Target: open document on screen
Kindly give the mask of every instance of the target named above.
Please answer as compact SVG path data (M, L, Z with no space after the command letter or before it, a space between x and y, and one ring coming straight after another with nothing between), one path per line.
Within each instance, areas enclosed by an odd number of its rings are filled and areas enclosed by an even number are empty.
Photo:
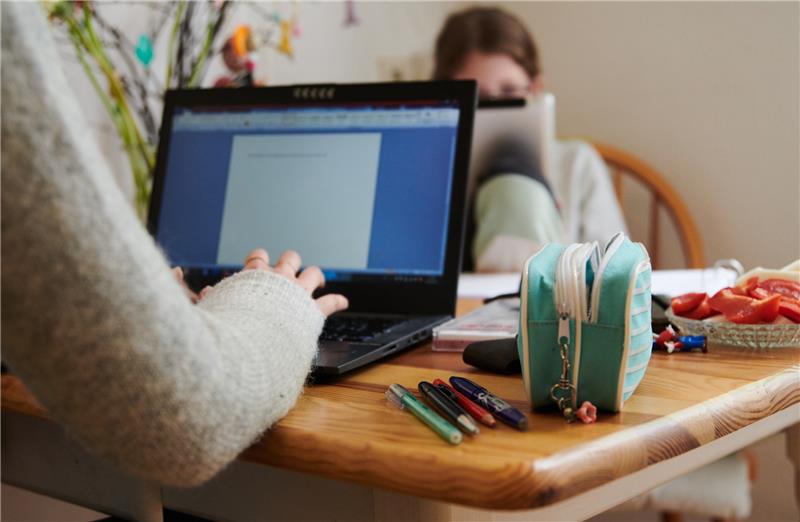
M319 265L329 280L346 281L366 278L437 277L443 274L459 112L450 103L434 106L398 102L393 104L313 107L205 107L176 109L170 134L156 238L174 265L203 270L236 269L254 247L264 247L275 257L288 248L301 252L304 266Z
M255 245L270 245L271 252L280 252L291 249L302 253L305 266L313 264L332 268L367 269L382 134L378 132L306 134L235 135L233 139L216 263L223 265L234 265L241 262Z

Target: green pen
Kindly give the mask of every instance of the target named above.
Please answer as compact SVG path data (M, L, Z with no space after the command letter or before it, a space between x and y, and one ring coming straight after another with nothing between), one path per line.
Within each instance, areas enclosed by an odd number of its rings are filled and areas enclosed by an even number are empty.
M390 385L385 394L387 398L392 403L400 409L407 409L445 440L454 445L459 444L462 440L462 433L439 415L430 409L421 402L403 386L395 383Z

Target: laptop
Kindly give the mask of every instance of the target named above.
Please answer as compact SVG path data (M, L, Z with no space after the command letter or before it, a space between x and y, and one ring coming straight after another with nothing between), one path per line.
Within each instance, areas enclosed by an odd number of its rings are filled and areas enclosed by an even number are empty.
M341 293L349 299L350 309L327 319L314 371L319 375L339 375L429 339L433 328L454 316L459 267L461 262L468 164L477 88L473 81L368 84L329 84L237 89L177 90L166 94L148 223L149 229L173 265L183 267L189 286L196 290L240 269L249 250L264 246L275 259L287 248L300 252L305 266L319 265L326 277L324 292Z

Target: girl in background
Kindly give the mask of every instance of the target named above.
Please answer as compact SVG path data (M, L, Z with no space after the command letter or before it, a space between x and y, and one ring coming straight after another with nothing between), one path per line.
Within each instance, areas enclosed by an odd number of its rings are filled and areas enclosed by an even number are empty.
M480 174L468 223L468 252L464 268L482 271L519 271L524 261L544 243L550 241L571 243L597 240L602 244L617 232L626 230L622 213L613 191L605 164L590 144L576 140L556 141L552 144L550 177L546 179L523 149L510 144L499 151L497 161L488 171ZM437 38L433 79L474 79L478 82L481 99L525 98L543 91L543 81L537 48L530 34L519 20L507 12L494 7L474 7L455 13L448 17Z

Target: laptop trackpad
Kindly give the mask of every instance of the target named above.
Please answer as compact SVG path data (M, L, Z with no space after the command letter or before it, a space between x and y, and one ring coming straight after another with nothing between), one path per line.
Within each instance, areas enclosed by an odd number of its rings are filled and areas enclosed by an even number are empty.
M325 341L320 348L316 362L316 366L335 367L346 362L354 360L375 350L381 346L381 344L371 343L355 343L331 341Z

